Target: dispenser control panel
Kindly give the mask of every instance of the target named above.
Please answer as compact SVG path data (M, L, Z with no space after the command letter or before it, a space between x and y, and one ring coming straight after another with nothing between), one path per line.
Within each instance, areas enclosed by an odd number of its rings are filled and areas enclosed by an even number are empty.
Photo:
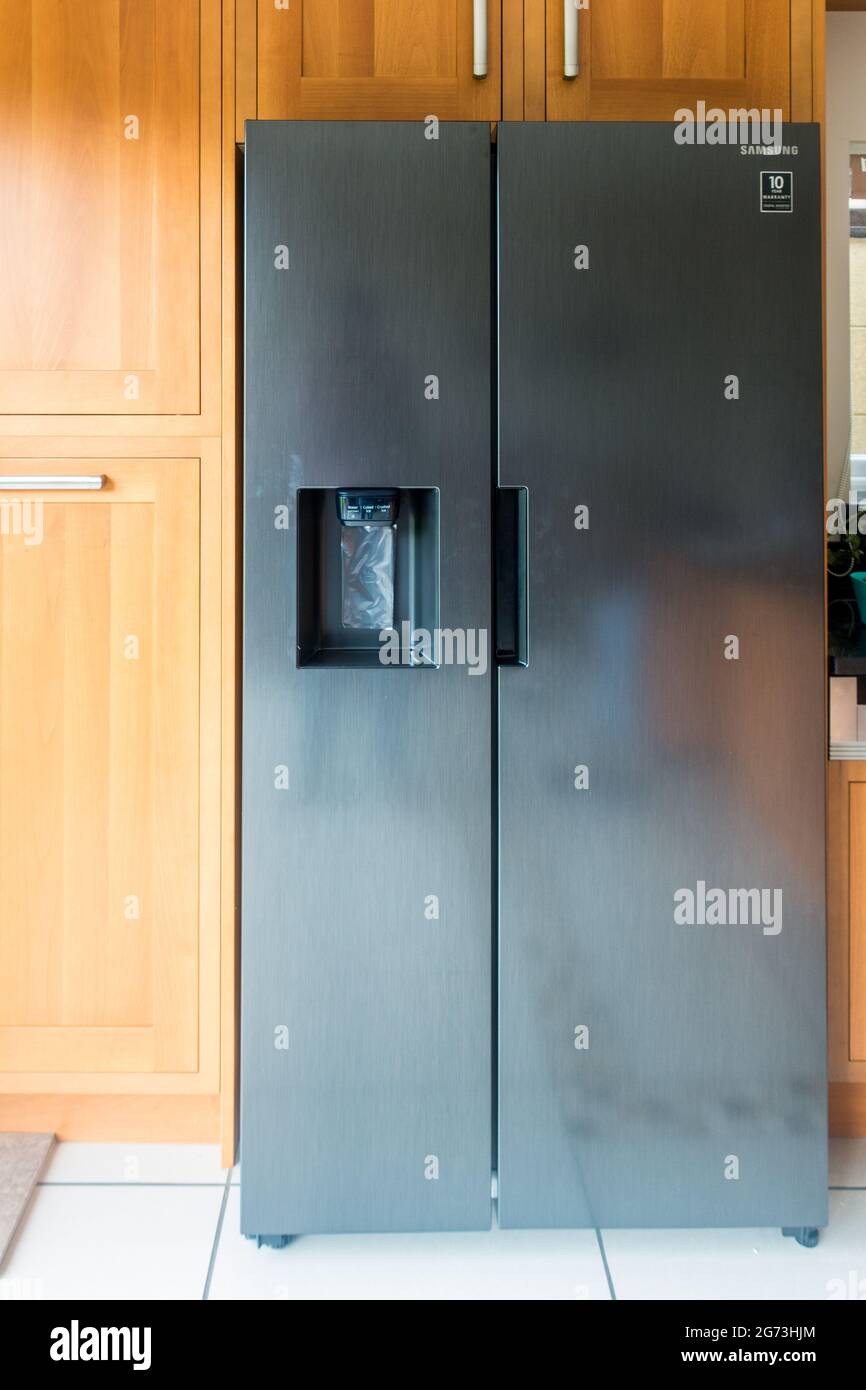
M337 510L341 523L348 526L359 525L392 525L396 523L399 507L399 491L395 489L341 489L336 492Z

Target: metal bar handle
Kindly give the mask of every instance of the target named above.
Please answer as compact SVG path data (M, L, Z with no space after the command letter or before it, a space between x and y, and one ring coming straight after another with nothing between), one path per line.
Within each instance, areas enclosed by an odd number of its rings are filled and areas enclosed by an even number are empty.
M577 0L564 0L564 79L573 79L579 75L579 17Z
M31 490L35 491L84 490L102 490L107 480L106 475L98 475L54 475L0 476L0 490Z
M488 27L487 0L473 0L473 75L477 78L485 78L488 73Z

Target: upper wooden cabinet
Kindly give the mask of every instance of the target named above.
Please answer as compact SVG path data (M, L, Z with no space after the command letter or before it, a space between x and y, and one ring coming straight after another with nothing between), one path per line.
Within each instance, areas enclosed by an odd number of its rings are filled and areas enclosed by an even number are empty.
M473 76L473 0L258 0L257 6L241 1L239 13L239 45L250 44L252 24L257 23L256 108L239 110L239 120L256 114L263 119L422 119L428 115L457 120L497 120L501 114L500 46L501 32L501 0L487 0L487 76ZM237 138L243 139L242 123Z
M473 0L237 0L237 140L243 140L244 119L420 119L432 113L444 119L672 120L679 107L695 109L701 100L709 107L781 109L784 119L812 120L815 31L823 0L593 0L582 9L572 0L487 0L488 75L473 77ZM578 29L578 75L565 76L565 14L573 5Z
M564 76L564 0L546 0L546 117L552 120L672 120L678 107L695 109L698 101L723 109L756 107L779 108L787 118L790 114L791 0L593 0L589 8L579 10L579 76L569 79Z
M3 133L3 214L0 220L0 249L4 286L0 301L0 412L7 414L197 414L201 398L202 168L215 159L217 201L219 196L220 0L0 0L0 127ZM219 201L210 231L219 268Z

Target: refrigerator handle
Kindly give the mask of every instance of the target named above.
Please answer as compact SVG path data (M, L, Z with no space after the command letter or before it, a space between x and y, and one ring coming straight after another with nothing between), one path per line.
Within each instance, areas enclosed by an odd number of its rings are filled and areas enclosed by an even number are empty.
M575 79L579 74L579 15L576 0L564 0L564 79Z
M488 29L487 0L473 0L473 75L477 78L485 78L488 73Z
M528 587L527 545L528 527L528 491L526 487L496 487L494 500L495 646L497 664L526 666L528 661L528 633L527 629Z

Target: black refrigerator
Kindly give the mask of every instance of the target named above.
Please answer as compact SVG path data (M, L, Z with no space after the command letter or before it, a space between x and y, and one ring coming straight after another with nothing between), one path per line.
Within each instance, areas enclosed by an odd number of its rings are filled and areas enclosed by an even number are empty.
M668 124L499 124L495 146L486 123L248 122L245 147L244 558L241 1229L273 1244L303 1232L631 1226L781 1226L808 1243L827 1218L824 916L823 505L818 127L786 125L783 146L680 144Z

